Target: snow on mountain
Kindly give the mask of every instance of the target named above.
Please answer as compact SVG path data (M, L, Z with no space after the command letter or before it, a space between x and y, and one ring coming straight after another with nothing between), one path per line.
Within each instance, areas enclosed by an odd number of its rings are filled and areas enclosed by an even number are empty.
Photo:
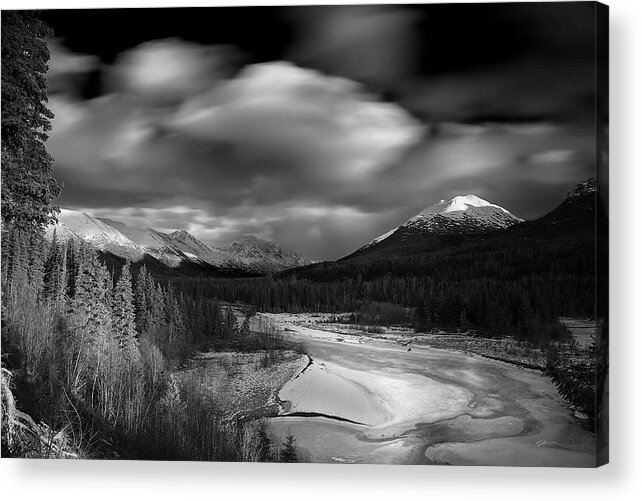
M200 259L198 255L191 252L191 248L174 239L171 234L168 234L149 228L144 229L145 235L141 240L141 244L144 248L146 252L162 262L171 266L178 266L182 261L186 260L198 262L206 260Z
M365 249L383 241L395 234L401 234L403 239L414 234L454 235L459 234L474 234L507 228L523 221L523 220L502 207L487 201L473 194L468 194L455 197L449 200L443 200L425 209L399 226L379 236L360 249Z
M144 247L153 247L159 243L158 239L154 236L149 228L144 229L128 226L122 222L113 220L106 218L96 218L98 219L106 224L119 231L128 238L138 245Z
M99 250L113 253L134 260L142 259L143 253L137 244L123 234L119 230L84 212L75 210L61 209L57 217L57 223L49 226L45 231L48 236L52 237L54 232L59 239L79 238L88 242Z
M282 248L270 242L254 237L247 237L233 242L224 247L219 248L220 251L233 255L237 260L241 260L245 265L251 268L266 272L273 272L295 267L303 266L311 263L310 260L287 249Z
M293 252L283 249L272 243L254 237L242 239L220 248L210 247L186 231L182 230L166 233L149 228L142 229L128 226L124 223L106 218L96 218L82 211L62 209L58 217L58 222L47 229L47 234L51 237L55 231L59 239L77 238L87 241L98 249L138 262L147 254L171 267L177 267L186 260L196 264L205 264L220 268L256 273L274 272L311 263L307 259Z
M113 220L106 218L95 218L116 230L133 242L137 247L141 257L145 254L152 256L166 265L171 267L175 267L179 266L181 262L189 257L181 249L174 246L172 240L167 234L148 228L143 229L134 227L127 226L122 222ZM118 252L112 250L113 253L122 257L127 257Z
M457 196L448 201L442 200L438 203L423 210L417 215L405 222L401 227L418 229L424 232L430 232L439 234L460 233L479 233L506 228L523 221L501 206L491 203L472 194Z
M168 235L174 245L180 248L184 252L196 255L202 255L212 251L212 249L206 244L197 239L185 230L180 230L172 232Z
M399 227L396 227L375 238L360 248L363 249L368 248L384 240L393 234Z
M510 212L500 206L491 203L473 194L469 194L462 196L457 196L448 201L442 200L438 203L423 210L417 216L428 216L433 214L446 213L454 213L453 216L457 217L461 216L464 212L472 208L491 207L498 209L506 214L510 214Z

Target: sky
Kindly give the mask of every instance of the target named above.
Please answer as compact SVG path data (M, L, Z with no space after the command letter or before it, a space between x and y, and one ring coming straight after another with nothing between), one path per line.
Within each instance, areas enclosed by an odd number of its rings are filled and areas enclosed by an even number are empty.
M169 231L184 229L210 245L222 245L246 235L258 236L318 260L340 258L439 200L471 192L529 220L552 210L575 184L594 175L596 145L594 8L592 2L564 3L359 6L74 10L49 10L42 14L55 33L49 44L49 105L55 115L48 144L57 177L65 184L59 204L137 226Z

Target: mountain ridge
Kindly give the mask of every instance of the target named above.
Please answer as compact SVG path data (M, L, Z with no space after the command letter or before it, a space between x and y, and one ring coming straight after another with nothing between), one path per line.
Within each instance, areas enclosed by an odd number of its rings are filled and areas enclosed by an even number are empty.
M310 260L292 251L282 248L276 244L257 238L244 238L222 247L212 247L201 241L185 230L178 230L168 233L162 232L149 227L145 229L129 226L122 222L107 218L98 218L79 210L61 209L57 223L50 225L45 232L51 237L55 231L58 238L67 239L72 238L84 240L101 252L110 253L117 257L141 263L148 256L171 268L176 269L186 264L193 266L202 266L204 270L219 269L227 272L234 271L247 274L262 274L278 272L289 268L310 264ZM237 249L244 249L244 253L236 253Z
M498 262L519 255L521 259L529 259L529 253L523 249L534 249L537 255L551 255L547 266L556 266L556 262L569 256L583 254L579 259L582 266L594 262L594 252L583 252L588 248L594 248L597 234L608 234L608 216L596 182L590 179L575 186L553 209L537 219L523 221L506 228L473 235L462 235L454 236L417 234L403 241L396 232L390 236L369 247L365 246L340 259L318 263L298 269L285 271L277 276L283 277L294 276L301 279L313 280L320 276L325 282L335 277L347 277L366 276L370 279L397 269L420 269L423 263L441 263L448 266L470 266L481 256L492 256ZM430 267L429 273L439 273L439 268ZM475 271L481 274L488 272L482 267Z

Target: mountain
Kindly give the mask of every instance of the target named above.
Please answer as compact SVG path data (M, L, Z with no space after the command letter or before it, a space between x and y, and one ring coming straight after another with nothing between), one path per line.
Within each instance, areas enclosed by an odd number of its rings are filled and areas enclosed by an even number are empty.
M117 229L101 220L81 211L65 209L61 209L57 217L58 221L47 228L45 233L50 237L55 233L58 239L65 240L72 238L79 238L89 243L98 250L105 252L110 252L131 260L140 260L144 253L142 249Z
M402 224L391 235L336 261L327 261L282 272L276 277L283 279L295 278L304 284L334 284L335 288L330 294L340 295L345 301L345 308L351 307L348 298L355 302L368 300L406 305L421 304L431 297L449 305L440 311L445 314L456 312L452 318L453 325L458 322L464 305L479 307L478 313L484 310L485 301L502 296L506 299L516 290L529 301L540 303L546 315L589 315L595 312L595 282L606 284L608 276L603 264L608 251L608 218L597 184L593 179L572 188L561 203L540 218L511 225L506 228L474 234L417 234L411 237ZM608 305L608 297L597 296L598 305ZM596 268L596 254L603 256ZM517 306L512 297L509 309ZM412 218L408 221L418 221L422 218Z
M422 233L445 234L477 234L500 229L504 229L523 221L499 205L493 204L472 194L457 196L448 201L442 200L438 203L423 210L417 215L405 222L397 229L411 229Z
M135 262L149 262L158 269L165 267L175 270L189 269L193 273L219 272L225 275L235 274L254 275L277 272L293 267L310 264L309 260L291 251L281 248L275 244L255 237L242 239L220 248L211 247L184 230L166 233L150 228L141 229L107 218L96 218L82 211L62 209L58 217L58 222L47 229L46 233L51 237L55 231L58 238L65 239L74 238L86 241L98 250L115 258L129 259Z
M595 195L598 189L598 184L596 178L591 178L587 180L578 184L567 194L566 199L568 201L576 200L586 195Z
M249 269L255 269L258 265L264 272L276 272L285 269L294 268L307 265L311 263L310 259L305 258L300 255L286 249L281 248L273 243L254 237L246 237L219 249L220 251L233 255L239 261L244 262Z
M391 254L409 254L438 248L468 239L473 236L506 229L524 221L502 207L487 201L473 194L467 194L447 200L442 200L435 204L426 208L399 226L374 239L344 259L377 255L382 253Z
M599 195L599 186L594 177L577 185L569 191L560 204L551 211L540 218L517 225L502 233L502 238L512 238L549 240L559 238L573 238L579 235L585 235L593 239L596 231L604 232L607 224L607 218L602 199Z

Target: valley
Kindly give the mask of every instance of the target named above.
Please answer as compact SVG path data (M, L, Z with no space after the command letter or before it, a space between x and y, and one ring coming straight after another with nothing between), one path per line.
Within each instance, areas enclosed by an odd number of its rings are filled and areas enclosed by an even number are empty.
M39 297L46 297L51 337L37 341L57 346L67 334L53 319L66 319L75 337L64 356L49 347L38 351L37 363L55 364L80 349L84 363L67 376L71 382L88 377L83 366L103 377L105 385L89 390L70 389L77 399L101 402L101 418L117 436L105 452L78 443L73 454L91 457L118 457L358 463L538 465L592 466L606 335L595 307L594 238L604 227L603 213L595 200L595 182L578 184L557 207L537 220L525 221L501 207L470 194L435 204L341 259L317 263L251 236L224 246L209 246L183 229L169 232L138 228L78 211L64 210L42 240L33 241L16 229L5 274L19 286L12 291L12 323L25 330L23 308L35 308ZM27 284L42 269L44 273L38 297ZM23 250L35 245L39 261L28 262ZM110 360L110 369L100 367L102 358ZM87 305L101 313L91 317ZM16 336L12 343L32 342ZM119 361L125 349L128 363ZM118 437L122 428L129 438ZM113 390L123 384L127 391Z

